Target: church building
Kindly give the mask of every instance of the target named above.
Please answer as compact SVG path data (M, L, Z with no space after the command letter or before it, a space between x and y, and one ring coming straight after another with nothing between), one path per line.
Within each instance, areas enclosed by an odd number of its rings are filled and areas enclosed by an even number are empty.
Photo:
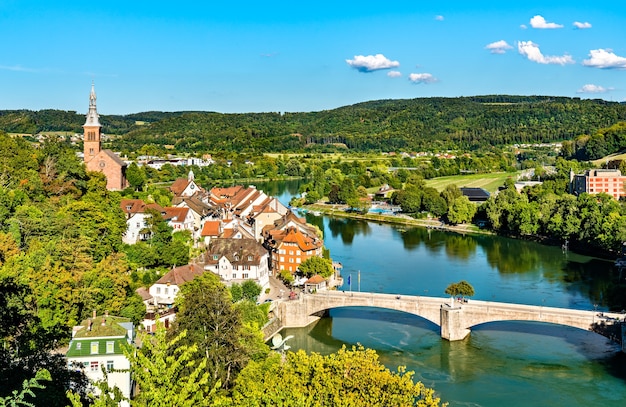
M126 178L126 172L127 164L114 153L110 150L103 150L101 143L101 126L96 106L96 96L93 82L89 100L89 110L87 114L85 124L83 125L84 131L83 139L84 143L84 162L88 171L103 173L106 177L107 181L106 188L109 190L124 190L128 185Z

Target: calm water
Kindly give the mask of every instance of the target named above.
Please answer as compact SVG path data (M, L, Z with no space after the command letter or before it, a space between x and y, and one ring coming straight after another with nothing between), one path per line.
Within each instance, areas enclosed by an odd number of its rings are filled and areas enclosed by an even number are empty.
M626 355L619 353L618 346L595 334L577 329L538 323L514 322L489 323L473 328L470 336L464 341L448 342L440 338L438 327L416 316L379 309L354 307L331 310L330 316L307 328L287 330L286 334L296 335L290 343L293 347L324 353L334 352L344 344L349 346L359 343L377 350L383 363L392 370L401 364L416 372L416 379L435 389L440 397L452 406L609 406L626 405ZM609 283L616 272L610 262L532 243L489 236L465 236L416 228L403 228L368 222L308 215L308 221L317 225L324 231L325 244L334 260L342 262L344 279L351 274L352 286L345 289L403 294L442 296L448 283L465 279L475 287L476 299L583 309L610 309ZM297 192L297 182L257 187L286 201Z

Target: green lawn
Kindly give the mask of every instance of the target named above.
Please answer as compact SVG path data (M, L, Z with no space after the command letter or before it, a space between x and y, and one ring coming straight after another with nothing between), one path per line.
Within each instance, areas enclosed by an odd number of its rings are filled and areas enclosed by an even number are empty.
M477 174L473 174L449 176L435 178L426 181L427 186L433 187L439 191L443 190L447 185L454 184L458 187L462 187L483 188L491 193L497 191L498 187L502 186L507 178L512 177L515 181L517 178L517 173L503 173Z

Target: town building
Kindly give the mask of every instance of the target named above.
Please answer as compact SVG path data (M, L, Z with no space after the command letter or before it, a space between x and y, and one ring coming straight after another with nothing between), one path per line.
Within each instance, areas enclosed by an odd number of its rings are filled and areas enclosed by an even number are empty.
M74 327L66 356L69 368L83 371L89 380L93 382L104 380L104 371L106 371L108 384L110 388L117 387L125 398L130 399L133 387L130 370L130 363L122 351L123 347L134 343L134 330L133 323L128 319L106 315L97 316L94 310L93 317L83 321L81 325ZM119 404L124 407L130 405L128 400ZM97 393L98 389L94 386L93 390Z
M157 309L162 308L171 308L178 293L182 285L187 282L191 281L195 278L202 275L204 271L202 267L196 264L187 264L187 265L176 267L165 274L151 286L148 291L152 298L153 304Z
M254 280L262 289L269 288L269 254L263 245L253 239L216 238L211 240L206 252L204 262L204 269L212 272L218 275L222 281L228 284L235 282L240 283L247 280Z
M610 195L619 200L619 198L626 195L624 184L626 181L626 176L622 176L620 169L590 169L581 174L575 174L570 170L570 193L577 195L584 193L594 194L605 193Z
M487 201L490 196L489 192L483 188L469 187L461 187L460 190L463 196L465 196L472 202L477 202L481 203Z
M323 253L323 240L317 236L317 231L314 226L307 224L305 220L296 216L291 210L285 216L263 229L264 244L271 254L271 268L275 274L283 270L286 270L294 273L298 270L298 266L307 259L314 256L322 257Z
M99 116L97 112L96 99L96 95L93 82L89 100L89 109L86 117L86 121L83 126L84 130L83 138L84 148L84 162L88 171L99 172L105 175L107 182L105 187L109 190L123 190L129 185L126 179L126 172L127 164L116 154L110 150L106 149L102 149L102 127L99 121Z
M152 236L146 230L147 225L147 220L151 215L150 210L158 212L165 217L166 213L164 208L157 204L146 204L142 199L121 199L120 206L126 217L127 228L122 237L122 241L127 244L135 244L139 241L148 239Z

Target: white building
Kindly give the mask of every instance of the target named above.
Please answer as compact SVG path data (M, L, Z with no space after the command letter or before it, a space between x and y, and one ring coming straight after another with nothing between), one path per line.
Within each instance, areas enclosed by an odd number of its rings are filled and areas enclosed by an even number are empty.
M150 235L142 232L147 226L146 219L152 216L146 211L149 209L155 210L165 216L165 212L163 208L157 204L146 204L140 199L121 199L120 206L126 217L127 229L122 238L123 243L134 244L141 240L149 239Z
M215 238L210 241L209 246L205 255L205 264L204 269L219 275L222 280L227 283L231 283L235 282L240 283L246 280L253 280L264 289L269 287L269 253L261 244L253 239L233 239Z
M73 328L72 336L66 356L69 368L82 370L90 381L94 383L104 379L103 371L107 371L107 381L110 388L117 387L125 398L130 399L132 392L132 383L130 370L130 363L122 351L122 347L134 342L134 330L133 323L128 319L106 315L102 316L96 316L94 311L93 317L86 320L80 325ZM126 407L131 405L128 400L119 404ZM98 389L94 386L93 390L97 393Z
M204 271L202 267L195 264L190 264L174 268L164 275L149 288L149 293L152 297L153 305L156 307L170 307L174 302L176 296L180 289L180 286L187 282L192 280L198 276L202 275Z

